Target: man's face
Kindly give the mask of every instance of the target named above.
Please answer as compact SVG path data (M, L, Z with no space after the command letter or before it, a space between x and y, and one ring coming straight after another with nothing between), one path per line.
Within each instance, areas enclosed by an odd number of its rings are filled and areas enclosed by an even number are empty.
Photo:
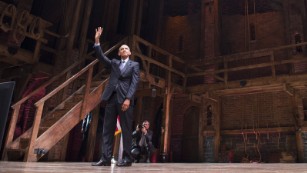
M146 129L149 129L150 125L149 126L149 122L144 122L143 125Z
M130 48L126 45L122 45L119 49L118 54L121 58L125 59L131 55Z

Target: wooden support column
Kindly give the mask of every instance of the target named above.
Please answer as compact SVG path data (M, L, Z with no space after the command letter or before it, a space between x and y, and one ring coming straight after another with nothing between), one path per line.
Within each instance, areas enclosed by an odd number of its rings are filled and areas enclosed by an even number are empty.
M228 84L228 73L229 75L228 70L228 62L225 58L224 56L224 71L225 69L224 74L224 80L226 87Z
M168 160L169 149L170 143L170 131L171 127L170 120L170 105L173 89L172 91L171 75L171 71L168 71L167 80L167 86L165 91L164 104L163 103L164 107L163 110L164 110L163 114L164 120L164 126L162 126L164 129L162 134L163 140L162 138L163 148L161 155L162 157L162 161L165 162ZM170 67L172 67L172 57L170 56L168 60L169 66Z
M74 43L76 36L78 28L78 24L80 19L80 15L81 7L83 0L78 0L76 4L74 14L75 14L72 21L71 25L70 29L71 27L70 33L67 44L66 60L65 65L66 66L71 64L71 58L72 52L74 45Z
M271 52L270 61L271 59L271 65L272 63L271 67L272 77L275 78L276 78L276 74L275 63L274 65L275 59L274 61L275 57L274 59L274 54L275 53Z
M38 104L34 120L33 122L32 131L29 144L28 150L26 152L24 159L24 161L31 162L37 161L37 156L34 152L34 146L38 135L39 129L40 124L43 111L44 103L45 102Z
M136 112L136 118L134 118L136 121L136 123L140 123L141 121L142 115L141 117L142 113L142 108L143 100L143 96L139 96L137 99Z
M298 162L301 163L303 162L304 156L304 141L302 139L302 133L301 131L297 131L296 134L296 138L297 150Z
M131 16L129 20L130 25L128 29L130 35L138 35L140 34L140 30L142 18L143 0L132 0L130 6L130 12Z
M74 44L78 28L78 24L80 19L81 7L83 1L82 0L78 0L76 5L75 8L76 8L74 12L75 15L70 26L71 30L69 32L69 38L68 38L66 50L67 50L65 60L67 61L64 61L64 66L62 66L62 69L58 69L61 71L67 67L67 66L72 64L72 62L71 62L73 58L71 57L72 55ZM63 92L62 98L66 98L66 96L68 92L68 88L66 87ZM70 78L71 76L71 71L68 71L66 75L66 80Z
M204 129L204 122L205 124L204 120L205 114L206 111L204 107L200 107L199 124L198 122L199 129L198 146L199 147L198 150L199 151L198 156L198 160L201 162L205 161L204 160L204 133L203 135ZM205 105L203 101L203 100L202 98L201 105Z
M156 1L150 1L152 2L157 3L157 4L158 6L158 11L156 15L154 16L157 16L156 19L155 25L158 27L155 27L155 32L152 34L156 35L152 37L156 40L152 41L155 42L157 46L158 44L159 46L161 45L161 41L163 30L163 23L162 25L164 18L164 14L163 16L164 10L163 12L164 8L164 0L156 0ZM158 1L158 3L156 2L157 1Z
M87 0L86 6L83 18L82 25L80 40L79 50L80 50L79 52L80 58L83 58L83 55L85 51L88 51L86 50L85 50L87 46L86 41L88 29L89 21L92 9L93 1L94 0Z
M33 57L32 62L38 62L39 60L40 53L42 42L39 40L37 40L35 48ZM43 32L42 34L42 39L43 37Z
M202 20L201 27L201 41L202 39L201 46L202 51L201 54L201 58L206 61L213 58L217 55L219 54L219 25L219 7L218 9L219 1L217 0L202 0L201 3L201 22Z
M297 110L293 113L296 129L298 129L296 132L296 140L297 152L298 162L303 162L304 156L304 143L302 139L302 132L301 130L304 119L304 113L303 102L302 97L299 96L297 92L296 91L293 98L293 102L292 102L295 109L293 110Z
M162 137L163 137L162 142L163 146L162 144L163 149L161 154L162 158L162 161L165 162L168 160L169 145L170 137L170 103L172 95L170 87L167 87L165 91L166 93L164 100L164 106L163 111L164 109L163 115L164 119L164 126L162 126L163 130Z
M17 104L17 105L13 107L13 112L8 129L8 130L5 143L4 148L4 150L2 154L2 160L8 160L7 152L7 148L9 145L13 140L15 130L17 121L18 120L18 116L21 105L22 104Z
M92 112L92 119L90 124L90 128L88 133L88 137L86 149L85 160L83 161L93 161L94 151L95 153L96 136L99 119L100 113L100 104L98 104L98 105Z
M222 114L221 109L222 109L221 104L221 97L219 97L217 105L217 111L216 111L217 113L215 117L214 126L215 131L214 140L214 158L216 162L218 161L220 148L221 131L221 124L220 126L221 118L221 112Z

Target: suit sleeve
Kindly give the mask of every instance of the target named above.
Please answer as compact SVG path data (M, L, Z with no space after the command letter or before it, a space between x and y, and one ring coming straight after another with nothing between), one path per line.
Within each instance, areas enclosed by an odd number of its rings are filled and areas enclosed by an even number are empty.
M145 135L147 144L151 147L152 145L152 140L153 132L151 131L147 131L149 132Z
M106 56L105 55L102 50L100 46L101 45L98 45L94 46L94 47L96 54L97 57L105 66L110 67L111 65L111 60Z
M137 62L135 62L135 65L133 67L132 79L131 80L130 86L126 95L126 99L129 99L130 100L133 96L135 92L136 91L140 76L139 67L139 63Z

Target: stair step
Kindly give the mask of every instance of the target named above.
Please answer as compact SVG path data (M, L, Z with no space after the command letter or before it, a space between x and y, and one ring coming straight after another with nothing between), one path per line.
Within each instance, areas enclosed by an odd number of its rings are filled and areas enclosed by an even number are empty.
M7 156L9 161L23 161L26 151L26 149L14 149L8 148L7 151Z
M67 101L69 102L65 102L64 109L69 109L69 110L75 106L79 101Z
M30 139L28 138L20 138L19 144L19 148L22 149L26 149L29 145Z
M43 126L39 127L38 137L39 136L45 132L45 131L49 129L49 127Z
M92 81L91 85L91 89L92 87L96 87L98 86L103 82L101 81Z
M83 94L78 94L73 97L73 101L76 102L74 101L78 102L82 100L84 96Z
M49 127L51 126L57 121L70 110L68 109L59 109L61 110L57 110L52 113L52 114L47 117L44 118L44 120L41 125L43 127Z

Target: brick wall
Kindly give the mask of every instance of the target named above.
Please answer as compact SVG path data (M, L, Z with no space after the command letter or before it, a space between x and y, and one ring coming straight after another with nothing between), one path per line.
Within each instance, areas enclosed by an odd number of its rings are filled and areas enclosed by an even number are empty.
M274 92L270 93L264 93L236 96L222 97L221 120L221 130L235 130L254 129L256 133L258 128L289 127L294 127L293 110L292 97L284 92ZM232 162L242 162L244 157L249 161L274 162L280 162L282 152L290 153L296 156L296 141L295 134L271 133L264 133L229 135L221 135L221 144L219 162L230 162L228 154L230 150L234 155Z
M290 96L284 92L275 92L273 93L265 93L245 95L237 96L223 97L222 102L221 128L222 130L254 128L279 127L289 126L294 127L293 112L293 108L292 101Z
M252 15L249 18L250 23L254 23L256 30L256 40L252 42L248 42L250 37L247 33L246 20L246 16L242 15L236 15L224 16L222 17L221 38L221 50L222 54L229 54L248 51L248 45L251 44L251 50L254 50L279 46L285 44L285 40L284 35L285 34L284 27L284 22L283 18L282 13L276 12L266 12L268 13L263 13Z
M188 16L183 16L167 17L164 19L163 30L161 41L161 47L166 50L175 55L187 61L191 60L195 60L200 58L200 15L190 15ZM181 46L182 50L179 50ZM182 41L180 44L180 40Z
M228 152L231 151L234 153L233 162L242 162L245 157L248 161L257 162L273 163L280 162L282 152L290 153L296 156L297 152L295 134L271 133L267 134L257 134L241 135L225 135L221 137L221 151L220 155L219 162L229 162L228 158Z

